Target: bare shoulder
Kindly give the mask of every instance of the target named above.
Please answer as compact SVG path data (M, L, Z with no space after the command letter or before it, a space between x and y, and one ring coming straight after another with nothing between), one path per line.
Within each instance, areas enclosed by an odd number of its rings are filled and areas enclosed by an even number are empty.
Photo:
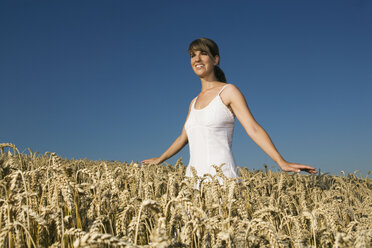
M232 100L236 99L238 97L243 97L242 93L241 92L238 87L233 84L229 83L221 93L221 97L224 101L225 103L230 104Z
M237 86L233 84L229 83L228 83L223 91L224 92L225 92L228 94L226 95L231 94L238 94L240 93L241 95L241 92Z

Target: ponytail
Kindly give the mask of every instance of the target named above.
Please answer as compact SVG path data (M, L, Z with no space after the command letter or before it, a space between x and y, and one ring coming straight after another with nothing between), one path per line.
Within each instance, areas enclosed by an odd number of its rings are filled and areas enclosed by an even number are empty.
M214 73L218 81L226 83L227 81L224 73L222 69L217 65L214 68Z

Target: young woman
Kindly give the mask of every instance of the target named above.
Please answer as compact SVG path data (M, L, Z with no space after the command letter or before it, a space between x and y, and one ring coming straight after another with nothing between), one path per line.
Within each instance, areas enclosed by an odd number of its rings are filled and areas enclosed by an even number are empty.
M252 115L247 105L245 98L237 87L232 84L227 84L225 76L222 70L218 67L220 59L218 45L213 41L206 38L201 38L193 41L190 45L188 51L191 58L191 65L195 73L201 79L201 93L191 101L185 124L180 135L168 149L159 157L143 160L142 163L147 164L159 164L176 154L189 142L190 160L186 172L186 176L192 177L190 167L192 166L196 169L198 176L202 176L206 173L214 175L216 170L211 166L224 164L222 170L226 177L238 177L237 169L231 149L235 115L247 133L259 147L273 159L284 172L292 171L296 172L305 171L309 173L316 174L315 168L306 165L288 162L278 152L267 133L256 121Z

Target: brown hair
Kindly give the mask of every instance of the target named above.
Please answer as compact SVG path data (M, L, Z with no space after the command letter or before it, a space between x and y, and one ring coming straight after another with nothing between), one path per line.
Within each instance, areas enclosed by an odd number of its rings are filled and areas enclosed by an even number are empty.
M199 51L206 52L209 56L214 58L217 54L219 57L219 49L217 45L213 40L206 38L200 38L191 42L188 49L188 54L189 52L190 56L193 51ZM218 81L225 82L226 84L226 78L224 73L221 68L217 65L214 68L214 73Z

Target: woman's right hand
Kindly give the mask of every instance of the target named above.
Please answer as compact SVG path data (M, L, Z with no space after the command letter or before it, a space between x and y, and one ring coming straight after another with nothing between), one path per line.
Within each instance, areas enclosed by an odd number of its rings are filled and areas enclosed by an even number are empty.
M161 162L160 158L149 158L151 159L146 159L142 161L141 162L141 163L146 164L154 164L156 165L161 163L162 161Z

